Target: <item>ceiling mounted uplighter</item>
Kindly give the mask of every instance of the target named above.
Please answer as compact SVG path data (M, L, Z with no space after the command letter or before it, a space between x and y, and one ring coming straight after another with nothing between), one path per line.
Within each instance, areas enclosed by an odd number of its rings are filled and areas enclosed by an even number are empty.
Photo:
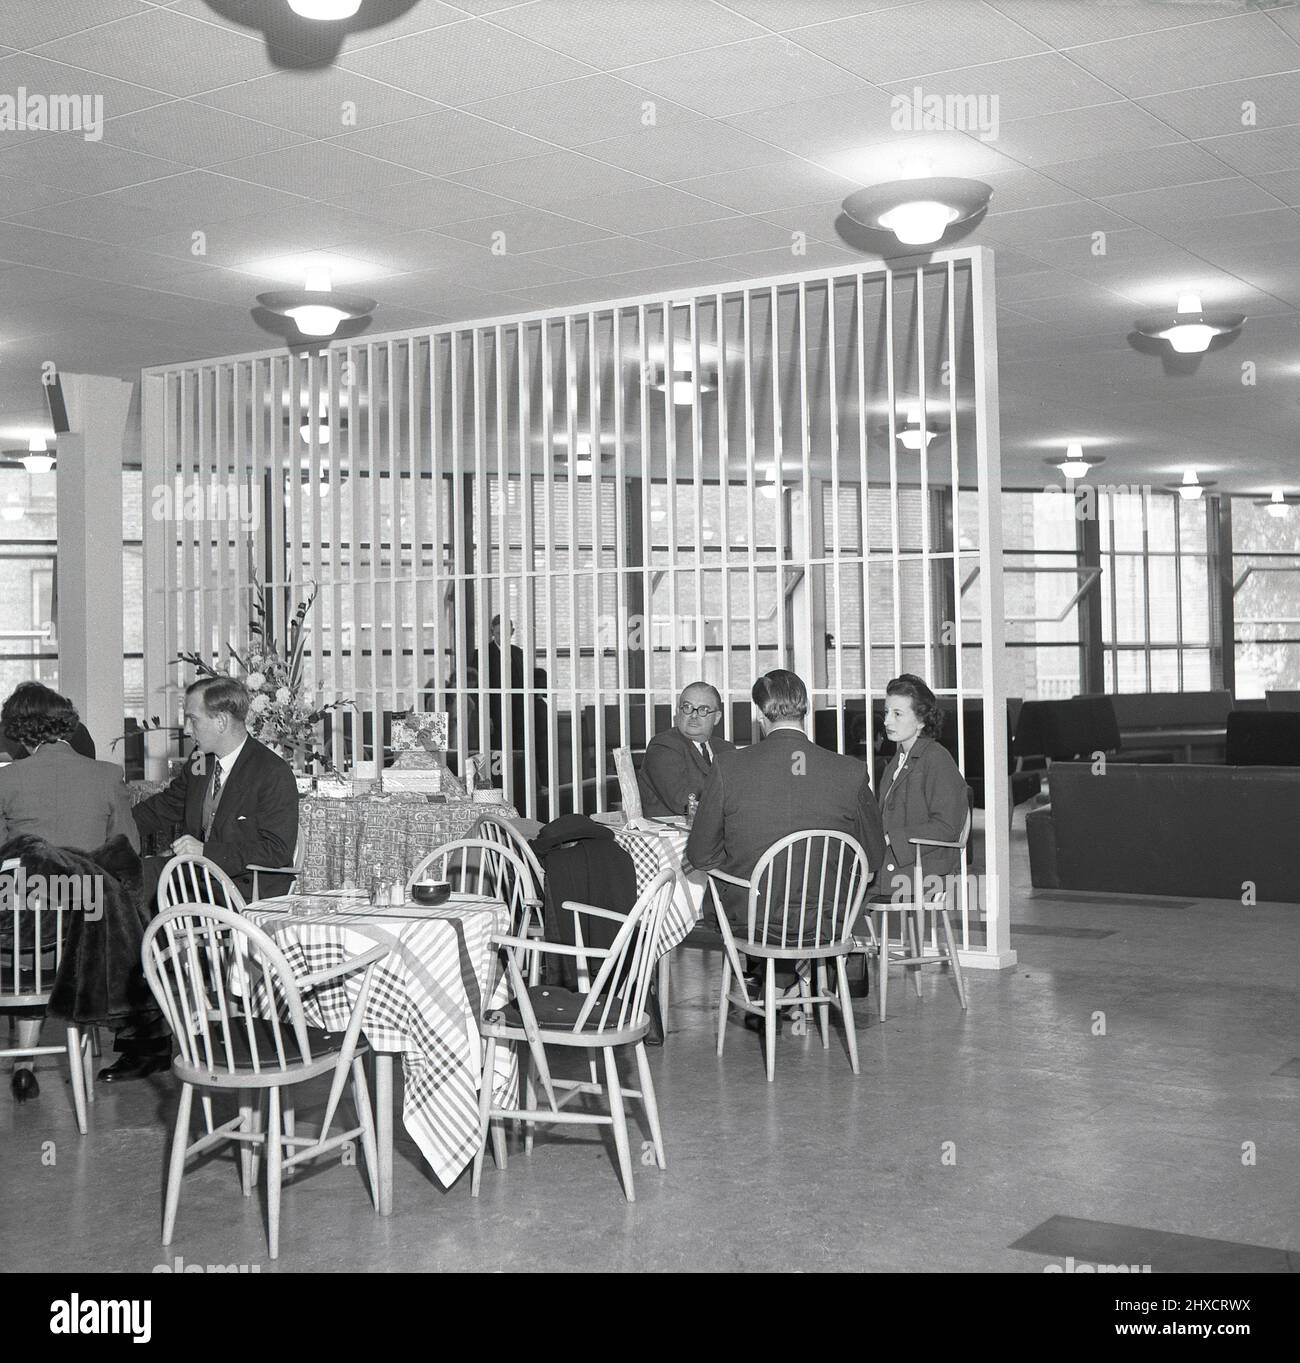
M1204 312L1199 295L1189 292L1180 295L1176 314L1151 315L1138 319L1135 329L1142 335L1167 341L1176 353L1190 354L1205 352L1216 337L1237 331L1245 323L1246 315L1226 312Z
M1104 457L1094 456L1088 459L1084 459L1081 443L1068 443L1064 460L1050 458L1044 461L1050 466L1057 469L1068 480L1076 480L1085 477L1092 468L1104 461Z
M920 406L910 407L907 413L907 424L897 431L897 439L904 448L910 451L919 451L922 447L922 439L927 448L939 432L928 426L922 429Z
M1216 485L1214 481L1201 482L1195 469L1186 469L1183 474L1181 482L1165 485L1171 489L1177 491L1183 500L1200 500L1205 490Z
M936 177L922 173L864 188L847 197L842 206L848 216L865 227L891 231L901 243L908 245L930 245L939 241L950 226L972 218L987 206L993 191L988 183L962 177Z
M303 336L320 338L332 336L343 321L368 316L376 306L375 300L356 295L336 293L332 290L328 271L310 271L303 290L288 290L258 295L258 303L270 310L289 317Z
M288 5L294 14L306 19L325 22L335 22L353 17L360 7L361 0L287 0Z

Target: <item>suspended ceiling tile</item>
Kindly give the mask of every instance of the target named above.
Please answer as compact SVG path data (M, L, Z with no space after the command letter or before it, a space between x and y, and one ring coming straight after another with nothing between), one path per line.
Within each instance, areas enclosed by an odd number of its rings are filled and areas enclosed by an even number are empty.
M586 222L540 210L521 209L445 225L439 229L439 234L467 242L490 250L498 240L505 251L515 253L530 253L555 247L594 242L609 235L605 229Z
M816 25L798 30L799 43L877 84L1044 51L1045 43L994 10L963 0L925 0L921 3Z
M1203 87L1146 98L1138 101L1142 107L1188 137L1195 139L1229 135L1255 128L1263 130L1300 124L1300 72L1293 71L1282 74L1207 85Z
M717 172L757 166L771 160L774 153L770 146L722 123L698 117L693 123L678 123L666 128L648 127L609 140L590 143L583 148L584 154L665 183Z
M1189 25L1150 36L1133 36L1071 49L1070 58L1130 98L1293 70L1300 64L1300 46L1278 30L1266 13L1254 12L1221 18L1213 22Z
M582 277L598 277L671 264L686 258L685 254L644 238L613 237L604 241L559 247L529 255L528 259L554 263Z
M85 141L80 134L74 132L46 133L35 139L7 148L0 141L0 175L36 182L85 194L104 192L173 175L187 168L178 163L99 143Z
M1233 135L1202 140L1197 145L1234 169L1252 177L1300 169L1300 129L1293 128L1257 129Z
M645 233L643 239L692 258L703 259L727 256L749 251L791 246L791 234L789 230L756 217L737 216L714 222L690 225Z
M1052 176L1025 169L987 172L980 177L990 184L993 191L990 206L1000 213L1077 202L1079 195L1056 181Z
M549 209L580 199L637 188L647 183L643 178L625 170L572 151L558 151L549 154L518 160L485 170L475 170L448 177L452 182L496 193L531 206Z
M575 200L565 205L564 214L615 232L631 234L714 221L732 216L731 209L677 188L654 184L612 194Z
M10 219L49 205L67 202L76 197L76 192L52 186L42 185L31 181L0 177L0 218Z
M788 152L816 160L857 147L872 146L892 136L890 96L872 87L864 86L859 92L813 98L732 116L725 120L730 126Z
M367 129L428 113L441 105L433 101L352 72L333 68L311 74L310 78L286 78L284 73L265 75L198 96L198 103L258 120L305 136L327 138L357 129Z
M920 2L920 0L818 0L815 5L794 3L790 0L729 0L729 7L776 31L794 30L815 23L867 14L880 10L895 9Z
M1225 217L1275 209L1280 203L1273 196L1239 177L1203 183L1106 197L1101 202L1107 208L1157 232L1177 232L1181 225L1190 220Z
M872 93L872 87L848 71L786 39L768 36L625 68L620 77L648 91L714 117L733 115L816 97L821 98L839 94Z
M359 193L352 190L329 195L328 202L369 215L380 222L413 228L435 228L447 223L465 220L500 211L514 211L519 205L494 194L472 188L444 179L432 179L424 177L388 190Z
M171 160L195 168L284 148L303 141L302 135L183 100L110 119L104 127L104 144Z
M1108 155L1088 157L1075 161L1055 163L1043 172L1053 180L1084 196L1095 197L1169 187L1232 177L1232 169L1201 146L1186 141L1153 148L1137 149L1124 156Z
M193 170L172 173L163 178L114 191L103 196L108 201L160 215L163 223L188 219L190 230L211 230L214 225L236 220L287 216L304 204L303 196L290 195L278 189L231 178L223 171Z
M1108 0L1104 3L1080 3L1076 0L987 0L991 6L1058 48L1073 48L1078 45L1171 29L1226 17L1221 0L1176 0L1172 3L1154 3L1150 0Z
M72 69L58 61L28 53L15 53L0 59L0 90L13 93L21 86L31 92L51 94L102 96L103 116L106 120L171 101L174 96L161 90L117 80ZM6 143L19 134L6 132L3 137Z
M580 77L464 105L466 111L529 135L570 148L636 131L646 126L649 118L660 130L697 119L694 113L666 99L657 99L623 80L601 74Z
M1003 153L1032 168L1039 168L1076 159L1081 148L1094 155L1128 155L1131 151L1182 141L1182 137L1144 110L1130 103L1116 103L1003 123L997 145Z
M753 213L793 207L846 195L858 187L858 182L790 157L749 170L729 172L681 181L677 187L723 204L741 213Z
M263 44L214 25L198 22L167 10L153 9L38 48L37 54L121 80L166 90L177 95L191 95L266 73L269 64Z
M420 34L353 53L345 51L336 65L448 105L458 105L590 73L589 66L497 27L474 21Z
M764 29L712 0L657 0L650 6L639 0L604 0L597 6L586 0L538 0L494 15L494 22L576 59L605 70L760 36Z
M958 68L931 74L921 88L923 96L956 97L967 101L972 97L989 100L996 96L998 122L1114 102L1121 98L1112 87L1090 75L1070 60L1054 52L1046 52L974 66L964 63ZM898 113L914 117L913 92L918 83L913 80L886 82L881 88L904 101ZM962 112L962 105L954 105L954 112Z
M34 47L102 26L113 21L149 13L149 7L137 0L96 0L92 6L82 0L6 0L3 18L3 34L7 46L20 50Z
M303 196L326 198L333 194L372 190L381 191L419 178L418 171L355 153L335 144L315 142L291 148L225 162L220 169L222 175Z
M438 176L544 153L552 149L545 142L455 109L445 109L408 120L346 134L332 139L331 145L362 153L425 174Z

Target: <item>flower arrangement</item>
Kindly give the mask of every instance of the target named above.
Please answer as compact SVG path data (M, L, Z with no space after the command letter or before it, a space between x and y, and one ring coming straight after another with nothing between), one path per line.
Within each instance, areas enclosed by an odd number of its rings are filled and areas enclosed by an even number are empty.
M249 627L250 642L242 653L227 644L228 657L242 670L242 679L252 698L246 724L250 735L299 768L315 761L331 772L334 764L319 749L318 725L329 711L356 704L349 699L322 704L314 703L302 677L307 635L305 625L319 588L312 582L310 594L300 602L289 625L286 652L282 654L269 630L260 582L253 576L250 586L251 616ZM193 666L199 676L227 676L195 653L181 653L176 662Z

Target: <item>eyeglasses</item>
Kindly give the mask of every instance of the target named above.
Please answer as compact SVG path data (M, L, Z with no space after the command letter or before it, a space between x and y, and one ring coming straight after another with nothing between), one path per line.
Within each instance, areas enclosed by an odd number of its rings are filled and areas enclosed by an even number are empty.
M684 703L679 703L679 712L688 718L695 716L703 718L720 712L716 709L706 705L695 706Z

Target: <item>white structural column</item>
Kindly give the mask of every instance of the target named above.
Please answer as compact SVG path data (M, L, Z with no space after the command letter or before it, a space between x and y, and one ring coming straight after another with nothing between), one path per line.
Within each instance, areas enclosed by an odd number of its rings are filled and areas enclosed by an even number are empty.
M60 377L71 430L57 438L57 530L59 675L61 691L72 699L95 742L101 760L123 762L123 746L109 747L124 727L122 541L122 473L124 438L133 384L113 377L62 373Z

